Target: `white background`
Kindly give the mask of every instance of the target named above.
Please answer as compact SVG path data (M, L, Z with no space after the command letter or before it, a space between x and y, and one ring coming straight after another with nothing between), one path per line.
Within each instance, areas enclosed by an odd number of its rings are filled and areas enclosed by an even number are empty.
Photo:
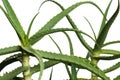
M70 14L72 18L75 22L78 27L83 31L84 31L93 36L92 32L88 24L84 18L85 16L90 21L97 35L100 27L102 16L101 14L96 8L91 5L87 4L86 4L84 5L83 5L71 12ZM22 25L23 26L26 33L30 22L35 14L38 12L38 9L40 5L44 0L9 0L9 1L13 8ZM0 11L0 48L4 48L4 47L16 45L20 44L17 36L15 33L15 32L6 18L1 10ZM61 12L61 9L57 6L54 4L50 2L47 2L41 7L40 12L33 25L32 30L30 35L32 35L54 16L58 13ZM39 44L35 44L34 47L39 49L44 50L55 52L59 52L55 45L53 43L48 36L47 36L42 39L42 40L37 43ZM68 79L68 76L66 72L65 68L63 64L59 64L53 67L53 76L52 80L61 80ZM120 33L119 22L120 16L118 16L116 20L112 26L108 35L106 42L114 40L118 40L120 39L119 35ZM74 49L75 55L83 57L86 55L87 51L78 40L74 33L70 33L70 36L72 40L74 45ZM63 34L61 33L57 33L53 35L51 35L60 46L64 54L65 53L69 53L69 47L67 41L67 40ZM86 0L55 0L59 2L66 8L77 2L84 1ZM102 10L105 11L105 9L107 6L110 0L91 0L94 2L98 5L99 5ZM103 61L105 62L100 61L99 66L103 69L104 69L111 65L116 63L119 59L115 61ZM71 27L66 18L63 18L55 27L55 28L60 27ZM107 18L109 19L110 17L114 12L117 6L117 0L113 0L109 13ZM51 69L52 68L45 70L43 76L42 80L48 80ZM78 75L78 77L85 77L90 78L89 72L85 70L82 71ZM111 77L111 80L119 74L120 70L119 68L118 70L111 72L113 73L108 73L107 75ZM17 67L21 65L19 63L15 63L10 66L5 68L1 74L3 73L8 69L12 70L11 68ZM111 48L119 50L120 49L120 45L119 44L117 45L113 45L105 48ZM93 47L94 45L93 41L92 41L86 37L85 38L86 42L87 42ZM37 64L37 60L33 58L32 59L31 61L33 67L34 63ZM6 56L0 56L0 62L6 57L9 55L4 55ZM38 74L38 73L33 76L34 80L37 80ZM2 3L2 0L0 0L0 5L4 5Z

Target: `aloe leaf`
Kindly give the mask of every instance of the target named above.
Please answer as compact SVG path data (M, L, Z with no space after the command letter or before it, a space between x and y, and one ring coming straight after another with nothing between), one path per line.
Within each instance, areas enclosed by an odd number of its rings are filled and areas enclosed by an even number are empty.
M70 51L70 55L73 56L74 54L72 42L69 35L65 32L63 32L66 36L68 40L69 44Z
M91 57L97 60L112 60L120 58L120 54L116 54L112 56L103 56L95 57Z
M55 65L61 63L58 61L51 60L44 62L44 69L50 68L51 67ZM39 65L35 65L33 68L32 66L30 70L32 71L30 73L31 75L39 71L40 71L40 65L38 64Z
M106 49L102 49L101 52L101 54L111 54L115 55L120 54L120 51L116 50Z
M117 76L117 77L112 80L119 80L120 79L120 75Z
M50 38L56 46L61 54L62 54L62 52L59 46L55 40L49 35Z
M100 48L102 46L105 40L110 28L112 24L116 18L119 12L119 0L118 2L118 6L115 12L105 25L97 39L97 44L99 44ZM98 47L96 46L95 46L96 48Z
M116 41L114 41L108 42L104 44L103 45L102 47L108 46L113 44L120 43L120 41L118 40Z
M29 41L31 44L32 46L33 44L35 39L38 37L41 39L46 35L53 33L60 32L69 31L73 31L83 34L87 36L95 42L95 40L89 35L84 32L77 29L67 28L58 28L56 29L51 29L47 31L43 31L43 32L36 35L36 37L33 37L29 39Z
M84 37L83 39L82 35L77 32L76 31L76 36L77 34L78 38L85 47L87 49L88 49L89 52L93 53L92 49L89 45L89 44L85 42ZM69 15L66 15L67 18L69 22L74 29L79 29L77 27ZM63 12L65 10L63 6L57 2L52 0L47 0L52 2L59 6L62 10ZM99 7L99 6L92 2L88 3L91 4L97 8L102 14L105 18L103 11L102 13L102 11Z
M33 55L38 59L40 66L39 68L40 70L39 80L41 80L43 73L44 67L44 63L41 55L38 51L33 49L30 47L25 47L28 51L28 48L32 53L33 51L32 55ZM23 48L24 48L24 47L20 46Z
M25 33L18 19L11 6L8 1L9 0L2 0L3 3L7 12L6 13L8 14L5 14L11 24L15 30L18 35L18 36L23 43L25 38Z
M108 76L107 78L106 76L99 68L94 65L88 60L84 58L74 56L70 56L66 55L53 53L40 51L36 50L40 53L38 54L44 58L54 60L61 61L66 63L70 63L76 65L77 68L78 66L78 68L82 66L83 67L88 70L92 72L100 77L105 80L109 80ZM32 54L34 54L33 48L32 50L30 47L22 47L23 49L24 50L29 53Z
M0 51L0 55L3 55L11 53L20 51L21 50L20 46L13 46L11 47L1 48Z
M0 76L0 80L11 80L19 74L24 71L28 69L24 67L18 67L18 68L12 71L7 73L2 76Z
M50 30L52 28L65 16L68 15L68 13L70 13L70 12L79 6L83 4L87 4L88 2L89 4L95 4L90 1L85 1L85 2L79 2L73 5L63 11L54 17L46 24L35 34L31 38L33 40L31 44L33 44L40 40L41 38L39 38L40 35L39 34L41 34L42 32ZM39 35L39 36L38 35Z
M71 80L77 80L77 73L76 68L74 64L71 64L71 73L72 77L71 75ZM74 54L72 42L69 35L65 32L64 33L66 36L68 40L70 49L70 55L73 56L74 56Z
M104 71L104 73L107 73L115 70L120 67L120 62L119 62L114 65L102 71Z
M85 19L88 23L93 33L95 41L97 39L96 36L95 32L89 20L85 17L84 16Z
M98 36L99 36L101 32L105 26L106 20L107 22L106 16L107 18L108 12L109 11L112 1L113 0L110 0L110 1L105 11L102 21L101 25Z
M0 63L0 71L5 67L10 64L14 62L19 61L22 59L22 54L20 53L18 54L16 54L9 57L4 60Z
M58 49L60 53L61 55L62 53L62 51L56 41L49 35L49 36ZM70 78L72 77L69 69L67 64L65 64L66 69L68 74Z
M39 13L37 13L33 18L30 23L28 29L27 33L27 37L29 37L32 26L33 23Z
M53 67L52 67L49 80L52 80L53 71Z

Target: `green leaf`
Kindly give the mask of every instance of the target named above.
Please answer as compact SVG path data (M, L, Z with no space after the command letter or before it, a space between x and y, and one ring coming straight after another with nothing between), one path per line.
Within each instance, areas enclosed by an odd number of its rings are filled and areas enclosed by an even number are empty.
M101 32L105 26L107 19L106 20L108 13L108 12L110 8L112 1L113 0L110 0L110 1L105 11L102 21L101 25L98 36L102 33Z
M104 71L104 73L106 73L116 70L118 68L120 68L120 62L119 62L114 65L102 71Z
M89 52L93 53L93 51L91 47L90 47L88 43L86 43L86 42L80 33L76 32L76 34L78 38L85 47L87 49L88 49ZM68 14L66 16L69 22L73 28L78 30L78 29L74 22ZM62 10L63 12L65 10L63 6L57 2L52 0L47 0L52 2L59 6ZM99 6L92 2L88 3L91 4L97 8L102 14L104 17L104 14L100 8L99 7Z
M61 62L59 61L50 60L45 62L44 63L44 69L50 68L51 67ZM40 71L40 64L37 65L33 67L31 67L30 71L31 69L30 75L31 73L31 75L39 71Z
M44 63L41 55L38 51L33 49L30 47L22 47L21 45L21 47L26 49L32 52L32 56L33 55L38 59L40 66L39 68L40 70L39 80L41 80L43 73L44 67Z
M61 55L62 53L62 51L56 41L50 36L49 36L58 49L60 53ZM67 64L65 64L66 69L69 76L71 79L71 73L70 72Z
M113 44L120 43L120 40L116 40L118 41L114 41L108 42L104 44L103 45L102 47L108 46Z
M10 72L5 74L2 76L0 76L0 80L11 80L12 79L22 72L28 69L24 67L18 67L18 68Z
M10 56L4 60L0 63L0 71L5 67L10 64L14 62L19 61L22 59L22 54L20 53L18 54L17 54Z
M118 2L118 6L115 12L105 25L102 30L97 39L97 44L99 44L99 45L101 48L105 40L110 28L112 24L116 18L119 12L119 0ZM96 44L95 48L99 48L98 47Z
M27 34L28 39L29 37L32 26L33 23L39 13L37 13L33 18L30 23L28 29Z
M21 50L20 46L13 46L11 47L1 48L0 51L0 55L5 55L10 53L17 52Z
M116 50L106 49L102 49L101 52L101 54L111 54L115 55L120 54L120 51Z
M112 60L120 58L120 54L116 54L112 56L103 56L95 57L91 57L97 60Z
M120 79L120 75L117 76L117 77L112 80L119 80Z
M70 79L73 80L77 80L77 73L76 68L74 64L71 64L71 75ZM74 54L72 42L69 35L65 32L63 33L65 34L67 38L69 43L70 53L71 56L74 56Z
M55 29L51 29L47 31L43 31L42 33L36 34L36 37L33 37L29 39L29 41L31 44L32 46L34 41L34 40L37 39L38 36L40 40L41 39L46 35L53 33L60 32L69 31L73 31L83 34L87 36L95 42L95 40L89 35L84 32L77 29L67 28L59 28Z
M85 19L88 23L93 33L95 41L97 39L96 36L95 32L89 20L85 17L84 16Z
M92 72L100 77L105 80L109 80L109 78L105 76L105 75L99 68L94 65L88 60L84 58L73 56L71 56L60 54L53 53L41 51L36 50L39 52L39 55L46 59L56 60L59 61L67 63L70 63L76 65L77 68L78 66L78 68L82 66L83 67L88 70ZM32 54L34 54L33 48L32 50L30 47L22 47L23 49L24 50L29 53Z
M53 71L53 67L52 67L49 80L52 80Z
M79 6L83 4L87 4L88 2L89 4L95 4L93 2L90 1L85 1L85 2L79 2L71 6L52 18L50 21L47 23L35 34L30 39L32 39L32 41L30 40L31 44L34 44L41 39L41 37L39 37L40 36L39 34L43 33L45 31L47 32L49 30L55 26L64 16L68 15L68 13L70 13L73 10ZM39 35L39 36L38 35Z
M59 46L55 40L49 35L50 38L56 46L61 54L62 54L62 52Z
M7 12L6 13L8 14L5 14L11 24L15 30L21 42L24 42L25 41L25 37L26 37L25 33L18 19L11 6L8 1L9 0L2 0L3 3Z

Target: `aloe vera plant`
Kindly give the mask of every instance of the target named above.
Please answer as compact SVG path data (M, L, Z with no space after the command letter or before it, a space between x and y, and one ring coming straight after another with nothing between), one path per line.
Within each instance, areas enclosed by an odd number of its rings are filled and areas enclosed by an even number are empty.
M33 34L35 35L30 36L30 34L34 21L39 14L39 11L35 14L32 19L28 28L27 32L26 33L23 26L20 22L16 15L14 10L12 6L8 0L2 0L3 4L3 6L0 5L0 8L10 23L17 35L20 42L21 43L14 46L6 46L5 48L1 48L0 51L0 56L7 55L11 55L8 57L0 63L0 73L6 67L10 64L12 65L13 62L20 62L22 65L15 69L9 72L7 72L0 76L0 80L29 80L33 79L31 78L34 73L40 72L38 80L42 80L43 73L45 69L52 67L60 63L64 64L70 80L110 80L110 76L107 76L106 74L113 71L118 69L120 66L120 62L116 62L114 65L103 70L99 65L98 66L99 61L120 59L120 52L119 50L109 49L103 48L112 44L120 43L120 40L113 41L109 42L105 42L106 39L110 29L113 23L117 17L119 13L119 0L117 2L117 7L115 11L109 19L107 19L108 14L112 3L112 0L108 3L107 7L104 12L97 4L91 1L80 1L76 3L65 9L63 5L62 5L56 1L52 0L45 0L41 5L39 8L40 11L40 9L42 5L48 2L52 2L53 3L62 10L61 12L56 15L51 19L35 33ZM101 25L99 28L98 36L94 30L94 28L91 23L87 17L84 17L86 21L89 25L93 34L94 38L90 36L92 36L81 30L69 14L71 12L78 7L85 4L86 5L90 4L90 5L95 7L99 11L103 18L102 19ZM33 46L39 41L40 41L46 36L48 36L55 45L59 52L54 52L46 51L39 49L35 49ZM87 54L85 58L84 58L80 56L76 56L74 50L75 47L73 46L74 44L71 38L69 33L66 32L70 31L68 32L74 32L78 40L86 49L87 50ZM57 42L50 34L56 33L60 32L64 34L69 44L69 53L66 55L62 50L62 49ZM59 22L62 18L66 17L71 26L71 28L54 28L57 23L59 23ZM81 78L77 76L80 71L78 71L83 69L85 69L91 72L91 77L90 79L86 78ZM34 57L38 60L39 64L32 66L30 64L30 57ZM91 47L89 43L85 40L84 36L86 36L94 42L94 47ZM54 69L52 68L50 75L51 76L47 78L50 80L52 80ZM114 80L118 80L120 79L120 75L116 76L115 76ZM18 76L21 72L23 76ZM106 56L102 56L102 54L106 54ZM56 35L58 34L53 34Z

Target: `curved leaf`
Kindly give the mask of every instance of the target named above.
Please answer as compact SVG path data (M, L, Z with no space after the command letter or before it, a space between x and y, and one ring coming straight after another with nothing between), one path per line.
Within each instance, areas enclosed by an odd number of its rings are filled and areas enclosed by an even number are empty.
M38 34L36 34L36 37L30 38L29 41L31 44L32 45L34 44L32 44L34 40L38 37L40 38L38 39L42 39L45 35L58 32L70 31L74 31L85 35L91 39L95 42L95 40L89 35L82 31L76 29L68 28L59 28L55 29L51 29L47 31L44 31Z
M97 42L95 43L99 44L99 45L101 48L105 40L110 28L112 24L116 18L119 12L119 0L118 1L118 6L115 12L105 25L102 30L97 39ZM95 44L95 48L98 48L97 44L96 46Z
M29 49L32 53L32 55L33 55L38 59L40 66L39 68L40 70L39 80L41 80L43 73L44 68L44 64L41 54L40 55L38 51L33 49L30 47L25 47L27 50ZM24 47L21 46L23 49Z
M35 34L29 39L32 39L32 41L30 40L31 44L33 44L40 40L42 38L38 37L41 36L38 34L40 34L44 31L47 31L54 27L63 17L68 15L68 13L69 13L73 10L79 6L83 4L88 4L86 3L90 4L94 4L95 5L93 2L89 1L84 1L86 2L79 2L71 6L60 13L54 17L47 23ZM40 36L38 36L38 35L39 35Z
M108 42L104 44L103 45L102 47L108 46L113 44L120 43L120 41L118 40L116 41L114 41Z
M95 41L97 39L96 36L95 32L89 20L85 17L84 16L85 19L88 23L93 33Z
M19 61L22 59L22 54L20 53L18 54L16 54L9 57L4 60L0 63L0 71L5 67L10 64L14 62Z
M78 68L82 66L83 67L88 70L94 73L100 77L105 80L109 80L109 78L105 76L105 74L98 68L94 65L88 60L84 58L73 56L71 56L60 54L53 53L41 51L36 50L40 53L38 54L44 58L48 59L55 60L67 63L70 63L76 65L77 68L78 66ZM34 54L33 48L32 50L30 47L22 47L23 49L24 50L29 53Z

